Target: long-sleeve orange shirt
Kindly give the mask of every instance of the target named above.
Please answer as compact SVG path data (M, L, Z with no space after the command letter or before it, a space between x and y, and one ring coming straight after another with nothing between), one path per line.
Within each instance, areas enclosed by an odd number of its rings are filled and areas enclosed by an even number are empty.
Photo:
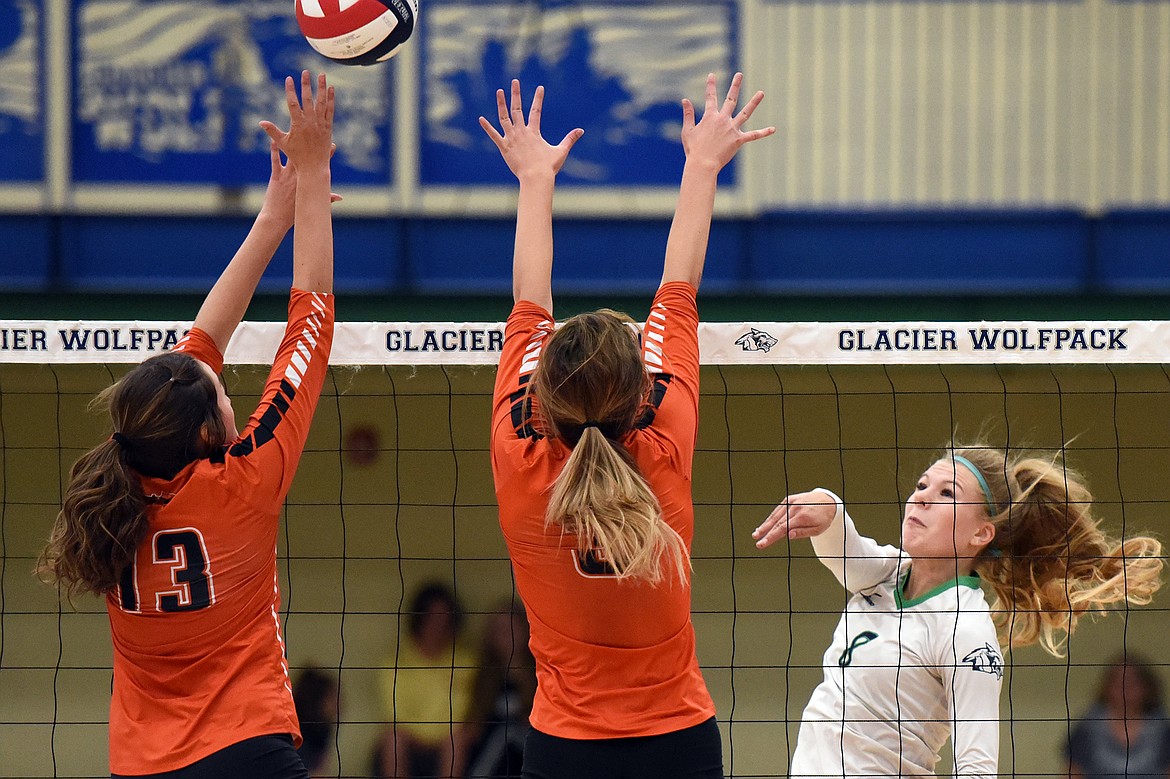
M134 775L176 770L235 743L255 736L288 733L300 740L280 626L276 554L279 514L300 458L326 374L334 326L333 296L292 290L288 326L258 406L239 438L218 455L191 463L170 480L142 477L142 486L148 498L149 531L120 585L106 597L114 648L114 680L110 714L110 765L112 773ZM224 359L207 333L195 328L176 348L220 371Z
M657 586L617 578L586 555L577 554L577 539L545 523L548 494L571 452L562 441L542 437L525 389L554 325L548 311L521 300L509 316L495 387L490 447L501 525L514 568L516 583L529 615L532 651L537 662L538 688L531 716L532 726L547 734L564 738L591 739L657 735L697 725L714 716L714 706L698 667L690 609L690 586L670 577ZM675 281L659 288L642 334L644 364L654 379L650 408L637 427L621 440L658 497L667 523L679 533L690 550L694 521L690 478L697 431L699 387L698 318L694 287Z

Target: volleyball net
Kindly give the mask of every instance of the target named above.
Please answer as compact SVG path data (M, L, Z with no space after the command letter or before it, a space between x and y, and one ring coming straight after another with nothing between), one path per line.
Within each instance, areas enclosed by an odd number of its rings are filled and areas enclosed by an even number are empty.
M729 777L785 776L803 708L822 675L821 660L847 596L815 558L807 541L756 550L750 533L784 495L823 485L843 496L863 533L896 545L902 506L920 474L955 437L1010 449L1065 449L1069 463L1087 476L1099 513L1115 533L1166 535L1170 524L1170 376L1161 363L1170 352L1170 322L1012 323L714 323L701 326L702 392L693 491L696 510L693 607L699 658L718 710ZM491 391L503 327L495 323L339 323L329 377L286 510L279 551L284 635L293 676L314 665L340 683L340 711L322 776L373 776L372 754L396 708L382 691L395 672L406 670L403 651L413 593L430 581L452 588L468 616L463 642L472 659L490 623L514 595L510 566L497 523L487 444ZM65 604L32 574L73 460L110 433L107 417L86 408L94 395L147 355L172 345L189 325L182 322L0 322L0 776L107 777L106 728L111 680L111 651L104 603L91 597ZM1064 749L1073 725L1096 700L1108 662L1122 651L1145 656L1165 676L1166 594L1151 605L1083 624L1060 660L1032 648L1007 652L1001 711L1001 776L1065 776ZM228 349L225 379L238 413L251 411L284 323L245 323Z

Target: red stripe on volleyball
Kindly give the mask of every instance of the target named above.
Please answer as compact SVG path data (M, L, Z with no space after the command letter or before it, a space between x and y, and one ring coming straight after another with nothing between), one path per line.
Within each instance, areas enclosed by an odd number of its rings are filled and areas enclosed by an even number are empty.
M391 12L381 0L359 0L346 10L340 10L340 0L320 0L321 7L325 13L325 17L316 17L307 15L303 12L301 0L297 0L296 5L297 20L303 34L308 38L321 39L330 39L347 34L377 19L381 16Z

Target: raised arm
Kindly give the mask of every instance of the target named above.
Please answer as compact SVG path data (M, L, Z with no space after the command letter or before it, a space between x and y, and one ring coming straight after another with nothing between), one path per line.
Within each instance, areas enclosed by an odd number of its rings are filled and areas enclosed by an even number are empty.
M318 76L315 98L310 73L304 70L301 77L301 95L298 100L293 78L286 78L285 88L291 128L284 133L270 122L261 122L261 126L296 169L295 217L293 287L308 292L331 293L333 285L333 241L331 215L330 162L332 151L331 131L334 112L334 89L327 85L325 73Z
M497 91L497 108L502 135L484 116L479 118L480 125L496 145L508 166L520 183L513 265L514 302L525 300L535 303L552 313L551 273L553 254L552 221L553 194L556 175L564 164L573 145L585 132L579 128L572 130L555 146L548 144L541 135L540 124L544 92L544 86L537 87L527 121L524 117L519 80L512 80L510 110L506 103L503 89Z
M741 87L742 74L736 72L722 107L716 106L716 77L711 73L707 79L704 114L696 125L694 105L687 99L683 99L683 118L682 141L686 157L678 201L667 244L662 282L685 281L698 289L705 260L710 226L713 212L718 173L745 143L772 135L775 131L774 127L744 132L742 128L762 99L764 92L757 92L739 114L734 113Z
M293 165L283 163L275 137L270 147L271 173L261 209L247 236L205 299L193 324L211 337L219 351L223 352L243 317L261 278L277 249L294 222L298 189L297 171ZM335 195L330 195L330 201L341 199Z
M284 237L293 224L297 181L295 171L281 162L280 154L274 142L271 147L271 173L262 207L247 236L205 299L198 313L194 325L209 334L221 355L242 319L263 274Z

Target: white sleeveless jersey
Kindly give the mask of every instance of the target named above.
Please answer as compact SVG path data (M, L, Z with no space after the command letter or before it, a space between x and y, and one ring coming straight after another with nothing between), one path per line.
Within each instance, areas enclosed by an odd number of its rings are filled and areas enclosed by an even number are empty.
M839 497L822 489L837 501L837 514L829 530L811 540L819 559L852 594L823 659L824 679L814 691L804 711L790 777L857 779L934 776L940 749L951 736L954 756L953 776L996 777L999 746L999 696L1004 667L989 607L976 576L962 576L910 601L902 597L901 588L912 561L903 551L860 536Z

